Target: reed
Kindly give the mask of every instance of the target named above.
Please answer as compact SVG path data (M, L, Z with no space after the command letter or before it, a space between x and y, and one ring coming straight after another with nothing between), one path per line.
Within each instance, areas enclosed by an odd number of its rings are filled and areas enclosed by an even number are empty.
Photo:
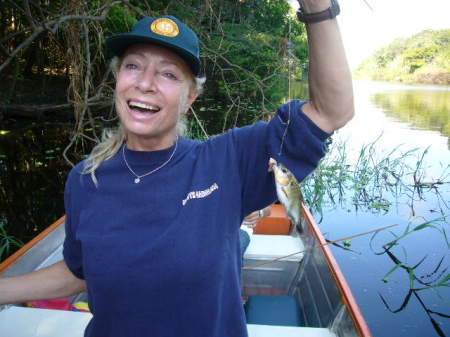
M337 207L346 208L349 212L363 210L375 213L386 213L401 200L410 206L412 215L415 215L415 204L433 194L437 200L437 212L444 214L448 211L449 205L442 196L440 188L450 183L450 166L444 167L440 176L431 180L425 176L428 148L424 150L416 149L403 150L401 145L395 147L391 150L383 152L379 148L378 143L381 136L372 142L362 146L357 153L356 158L349 158L348 144L344 141L335 141L329 144L329 152L321 161L317 169L303 181L302 188L305 199L312 212L322 217L324 208L331 209Z
M24 245L24 243L20 240L11 235L8 234L5 228L5 224L4 222L0 222L0 262L3 261L4 257L9 256L13 250L16 250Z
M415 299L427 316L438 336L446 336L439 322L439 318L450 318L448 314L436 310L433 305L427 303L427 292L432 291L446 303L450 304L441 293L450 286L449 267L444 253L427 272L419 271L424 262L430 259L425 251L419 261L409 262L408 258L413 248L417 254L420 247L410 247L404 239L414 235L426 236L425 230L435 230L439 232L447 248L450 248L449 238L446 230L450 216L448 200L442 195L449 192L441 189L450 184L449 166L442 166L442 170L437 177L429 177L428 172L428 160L429 148L402 150L402 146L397 146L388 151L381 151L379 144L380 137L361 147L352 159L346 142L332 142L329 146L329 152L321 161L318 168L302 184L304 197L311 210L322 219L325 208L328 212L338 207L346 209L350 212L367 211L377 214L385 214L402 203L409 206L411 223L406 224L402 233L390 232L394 239L380 243L378 249L373 248L377 232L371 239L369 244L375 255L386 255L393 264L380 279L385 283L390 282L395 273L397 283L399 279L407 279L405 296L398 307L394 307L386 297L379 293L380 298L386 309L394 313L402 312ZM432 201L434 208L430 215L435 218L427 219L416 211L415 206L425 201ZM401 278L401 273L406 273L406 277Z
M382 278L383 282L388 283L391 277L394 273L403 271L407 276L409 283L406 294L398 308L394 309L387 299L379 292L379 296L387 310L393 313L397 313L406 309L412 298L415 298L429 319L436 333L442 337L446 336L439 322L438 318L450 318L450 315L436 310L433 305L428 304L424 295L425 291L432 291L443 301L448 305L450 304L449 299L442 295L441 290L450 287L450 281L449 266L444 264L445 257L445 253L433 269L424 274L419 272L418 268L427 259L428 255L426 255L413 265L407 261L408 257L408 251L402 246L403 258L400 258L398 252L393 249L400 247L402 240L409 236L426 229L436 230L440 232L445 240L448 249L450 245L445 228L448 223L449 216L443 216L427 221L413 227L409 223L402 234L398 235L392 232L394 239L382 245L381 250L377 251L373 246L373 242L378 233L374 233L370 241L371 250L377 255L387 255L394 265Z

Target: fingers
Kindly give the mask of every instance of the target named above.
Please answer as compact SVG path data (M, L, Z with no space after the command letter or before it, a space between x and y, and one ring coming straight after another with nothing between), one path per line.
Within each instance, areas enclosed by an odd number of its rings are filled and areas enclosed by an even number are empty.
M243 221L243 223L241 223L247 227L252 229L256 227L257 222L251 222Z
M244 218L244 221L251 222L255 222L259 221L260 218L262 218L261 213L259 210L253 212Z

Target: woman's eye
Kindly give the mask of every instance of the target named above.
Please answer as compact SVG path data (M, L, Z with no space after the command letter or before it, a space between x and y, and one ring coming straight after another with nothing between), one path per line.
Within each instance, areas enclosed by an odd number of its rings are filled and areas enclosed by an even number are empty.
M129 63L125 65L125 68L131 70L135 70L137 69L137 65L132 63Z
M168 72L166 72L165 71L164 76L170 79L176 80L177 78L177 76L172 73Z

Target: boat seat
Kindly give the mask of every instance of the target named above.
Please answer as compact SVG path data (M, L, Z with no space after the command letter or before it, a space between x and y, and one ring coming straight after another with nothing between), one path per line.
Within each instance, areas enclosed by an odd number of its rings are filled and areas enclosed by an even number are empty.
M251 237L250 243L244 254L244 259L263 260L269 260L282 257L305 249L303 242L300 237L296 237L285 235L269 235L253 234ZM300 262L303 256L303 252L284 259L281 261Z
M291 230L292 224L290 220L287 216L285 209L281 204L273 204L271 207L271 214L268 216L261 219L256 225L254 229L254 234L280 235L288 235Z
M301 318L302 316L300 307L296 298L295 297L286 295L282 296L258 295L253 295L248 298L245 307L246 316L248 324L277 325L275 326L302 326L302 322Z
M0 311L0 336L29 337L62 337L83 337L85 328L92 317L92 314L83 312L77 312L58 310L26 308L13 306Z
M61 310L34 309L30 308L11 307L0 312L0 336L29 337L33 336L46 337L82 337L86 326L92 316L90 313L59 311ZM249 337L272 337L276 336L289 337L296 337L300 336L309 337L337 337L329 329L321 328L277 326L251 324L247 324L248 333Z
M248 334L249 337L272 337L276 336L287 337L300 337L298 336L307 337L336 337L336 335L328 329L326 328L300 327L277 326L263 325L251 324L247 324Z

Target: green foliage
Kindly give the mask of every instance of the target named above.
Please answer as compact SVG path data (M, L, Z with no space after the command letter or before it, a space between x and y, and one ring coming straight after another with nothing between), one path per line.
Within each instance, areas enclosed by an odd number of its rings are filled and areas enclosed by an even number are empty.
M0 261L2 261L3 260L5 256L9 256L11 252L23 246L23 242L19 240L13 236L8 234L5 228L5 223L0 221Z
M29 80L30 75L54 74L70 83L69 101L79 101L87 92L90 97L112 97L113 83L104 81L107 68L106 49L104 45L105 37L118 33L127 32L137 20L145 16L174 15L189 25L200 36L202 67L207 79L206 92L194 108L207 108L199 114L202 120L209 119L208 112L221 106L230 112L216 116L213 123L207 123L210 134L220 132L233 126L251 123L269 115L286 98L288 78L305 79L307 63L307 49L306 34L301 25L295 18L288 3L282 0L249 0L245 1L227 0L192 0L188 1L174 0L132 0L117 2L111 8L108 0L95 0L88 2L66 2L58 0L31 6L32 15L37 25L71 15L85 15L91 18L106 15L105 20L83 20L71 19L60 25L54 32L46 31L18 55L16 65L12 61L4 73L18 81ZM27 17L24 3L0 2L3 10L0 29L5 37L0 47L5 50L13 50L25 40L33 30ZM81 120L79 115L88 116L81 111L76 112L76 120ZM289 38L293 44L292 49L287 48ZM97 116L97 112L88 112L94 117L111 117ZM0 64L6 58L0 55ZM47 103L41 94L42 103ZM12 99L9 103L20 103Z
M350 160L347 156L347 143L342 141L332 143L326 156L321 160L317 169L302 182L302 191L307 204L313 213L321 215L324 208L340 207L352 211L365 210L377 214L387 214L400 198L405 198L410 208L414 209L417 196L420 201L424 199L424 192L433 192L439 195L439 188L448 183L450 167L443 168L442 176L430 182L424 181L424 174L425 160L428 150L418 153L417 148L404 152L399 146L388 152L381 152L378 146L378 139L361 147L358 156L355 160ZM448 204L439 201L437 211L444 215L448 210ZM407 164L412 161L416 164Z
M211 1L212 12L201 13L207 9L200 6L195 8L200 14L189 23L199 35L202 42L202 59L207 80L208 78L206 96L215 99L216 104L224 105L230 111L208 124L210 134L217 133L236 125L245 125L260 119L269 111L274 111L275 107L287 96L287 86L289 74L287 59L293 60L292 78L302 78L307 56L305 52L307 48L305 34L300 25L290 14L290 8L286 1L250 0L245 2L233 1ZM283 44L290 36L294 46L293 55L288 57L289 51L283 49ZM209 119L212 106L208 105L204 113L200 112L202 119ZM186 8L190 14L196 12L191 8ZM205 107L204 102L200 101L200 106Z
M450 85L450 29L445 30L426 30L409 38L401 39L397 39L387 46L376 51L373 56L363 61L355 73L356 78L365 78L373 80L410 83L422 83Z
M128 7L120 6L116 6L111 8L106 19L106 27L108 33L113 34L125 32L129 31L137 20L131 11Z

